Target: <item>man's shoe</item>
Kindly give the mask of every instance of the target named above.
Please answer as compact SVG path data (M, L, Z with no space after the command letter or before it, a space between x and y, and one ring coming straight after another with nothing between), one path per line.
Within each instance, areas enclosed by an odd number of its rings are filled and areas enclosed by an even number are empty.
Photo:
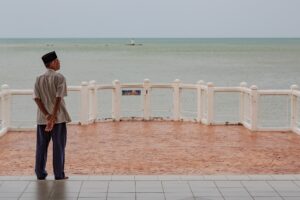
M45 180L46 178L47 177L43 177L39 178L36 179L40 180Z
M55 178L55 180L65 180L69 178L69 177L66 176L62 178Z

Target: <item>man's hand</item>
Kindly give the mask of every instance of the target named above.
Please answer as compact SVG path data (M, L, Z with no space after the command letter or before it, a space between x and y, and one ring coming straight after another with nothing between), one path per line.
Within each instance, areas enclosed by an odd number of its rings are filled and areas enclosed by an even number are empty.
M46 132L50 132L53 128L55 124L56 118L54 115L48 115L46 116L47 122L47 124L45 130Z
M57 119L56 118L57 112L58 112L61 100L61 97L56 97L55 104L51 115L49 114L46 115L47 123L47 125L45 129L46 132L50 132L53 128Z

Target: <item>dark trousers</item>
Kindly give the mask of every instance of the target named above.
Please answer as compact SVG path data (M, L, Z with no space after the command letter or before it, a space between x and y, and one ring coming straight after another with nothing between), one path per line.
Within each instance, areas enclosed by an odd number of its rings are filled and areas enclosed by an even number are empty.
M67 136L67 132L66 123L58 123L60 124L55 124L51 132L45 132L45 129L46 125L37 125L37 136L36 151L36 155L35 172L37 176L37 178L42 179L46 177L48 175L46 169L45 170L47 159L47 153L50 140L52 139L53 143L53 166L55 179L59 179L65 177L64 169L65 157L65 151Z

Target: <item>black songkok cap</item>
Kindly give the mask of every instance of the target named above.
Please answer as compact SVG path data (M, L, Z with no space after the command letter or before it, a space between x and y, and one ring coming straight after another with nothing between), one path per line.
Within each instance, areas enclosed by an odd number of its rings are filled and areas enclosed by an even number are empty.
M50 52L48 53L43 56L42 55L42 59L44 63L45 64L49 63L54 60L57 59L57 55L56 55L55 51Z

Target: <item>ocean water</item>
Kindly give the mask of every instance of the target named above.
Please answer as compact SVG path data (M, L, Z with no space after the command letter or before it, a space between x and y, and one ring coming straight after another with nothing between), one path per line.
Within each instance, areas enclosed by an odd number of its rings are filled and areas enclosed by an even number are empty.
M176 77L187 83L194 83L200 80L213 82L218 86L237 86L242 81L246 81L249 85L255 84L260 88L288 88L292 84L300 84L300 39L135 39L135 43L143 45L128 46L130 39L0 39L0 84L8 84L14 88L32 88L36 76L44 72L44 67L40 57L45 53L55 50L61 61L61 71L67 78L69 85L78 85L83 81L95 80L99 83L109 84L115 79L125 82L141 82L147 77L153 82L172 82Z
M143 38L135 39L136 46L126 45L131 42L129 38L107 39L63 39L0 39L0 84L8 84L11 88L22 89L29 89L33 88L35 77L45 71L41 58L43 54L55 50L61 62L61 71L67 79L68 85L79 85L83 81L96 80L98 84L109 84L117 78L121 83L141 83L146 77L152 82L169 83L178 78L185 83L196 83L199 79L208 82L212 82L217 86L238 86L240 82L244 81L251 85L255 84L260 89L287 89L293 84L300 84L300 39L178 39L159 39ZM160 100L153 97L153 106L158 110L166 110L170 115L170 105L160 109L161 101L171 101L170 97L164 97ZM27 113L26 108L23 103L13 102L21 106L14 108L14 118L25 118L17 112L21 111ZM187 114L195 109L188 104L194 104L191 99L196 94L188 94L192 97L185 99L184 106ZM72 112L76 119L78 100L72 100L69 104ZM132 115L140 115L142 108L132 105L134 111ZM137 102L141 100L126 99L121 103L130 107L130 102ZM104 104L102 108L111 106L110 99L103 100ZM106 117L110 116L110 108L104 112ZM29 104L28 97L20 101ZM131 112L125 109L121 112L125 115ZM231 102L238 102L237 94L234 98ZM221 101L216 107L222 107ZM234 109L235 115L239 112ZM163 95L158 93L158 97ZM99 94L99 98L104 95ZM234 107L232 104L229 108ZM283 109L287 108L283 105Z

